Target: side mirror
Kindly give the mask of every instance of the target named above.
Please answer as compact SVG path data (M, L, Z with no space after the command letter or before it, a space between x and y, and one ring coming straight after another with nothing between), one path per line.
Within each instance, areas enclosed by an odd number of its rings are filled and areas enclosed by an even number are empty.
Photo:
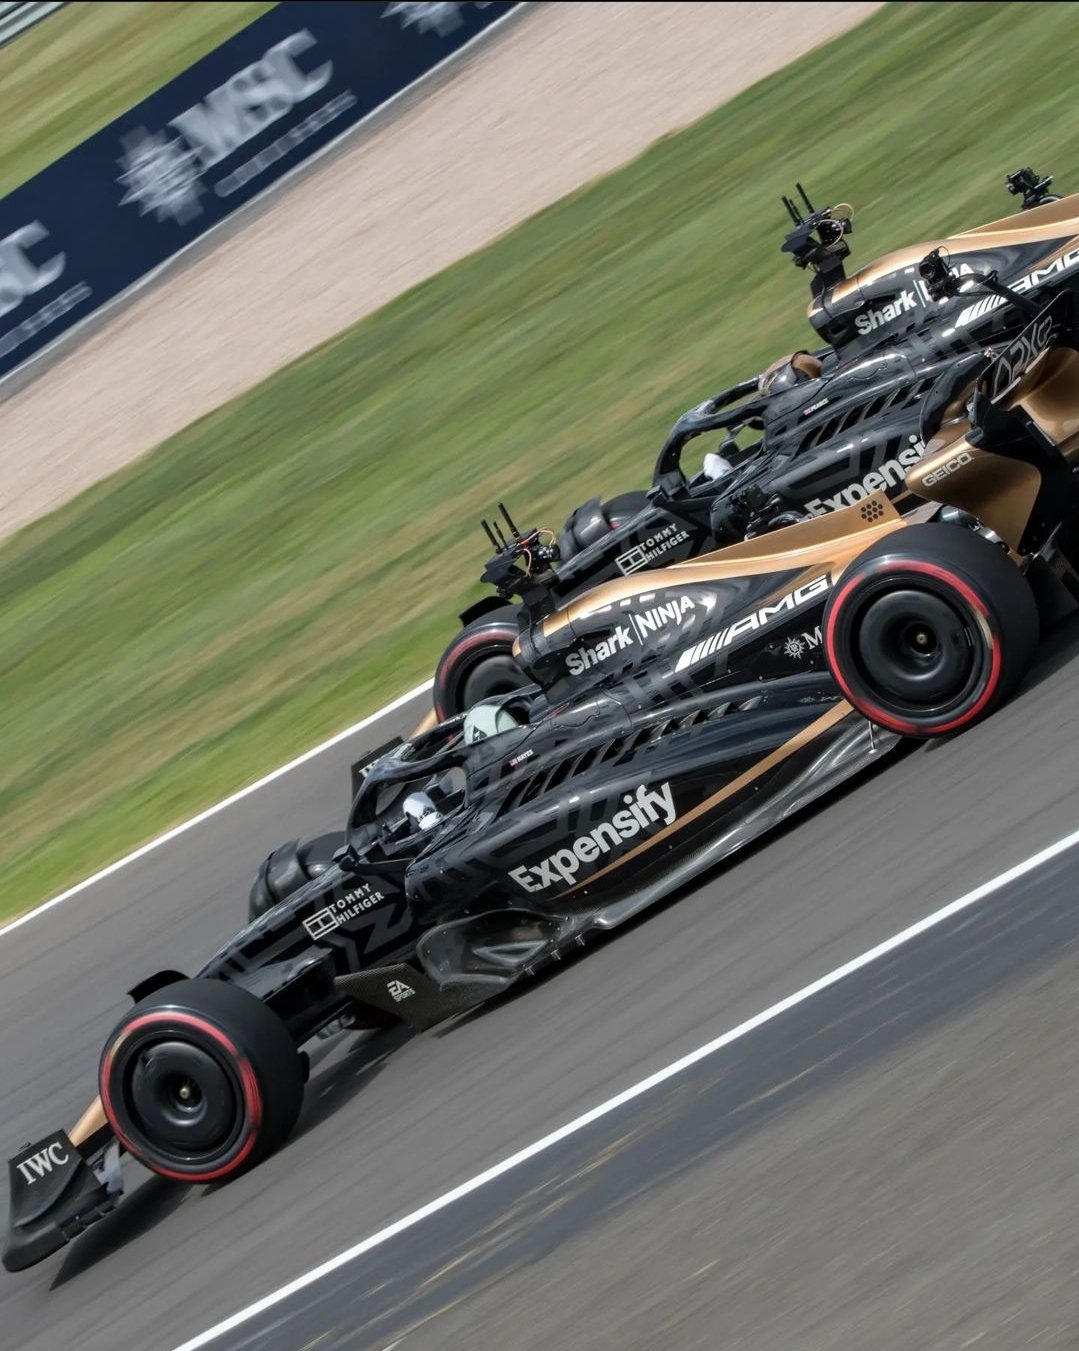
M333 863L339 867L343 873L352 875L356 873L359 861L359 857L353 845L346 844L333 854Z

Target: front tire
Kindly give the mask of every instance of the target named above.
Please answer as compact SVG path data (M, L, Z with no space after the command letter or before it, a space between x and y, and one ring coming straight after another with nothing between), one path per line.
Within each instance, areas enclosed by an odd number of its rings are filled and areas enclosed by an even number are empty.
M869 720L904 735L926 739L962 730L989 715L1013 693L1030 666L1038 636L1038 613L1030 585L1002 550L985 539L959 527L937 523L910 526L882 538L858 556L841 577L824 610L824 646L829 667L847 701Z
M195 979L176 982L142 999L122 1019L106 1042L99 1066L99 1089L106 1116L120 1143L149 1170L174 1180L189 1183L222 1182L253 1166L283 1142L295 1124L302 1102L304 1078L302 1060L281 1018L246 989L217 980Z

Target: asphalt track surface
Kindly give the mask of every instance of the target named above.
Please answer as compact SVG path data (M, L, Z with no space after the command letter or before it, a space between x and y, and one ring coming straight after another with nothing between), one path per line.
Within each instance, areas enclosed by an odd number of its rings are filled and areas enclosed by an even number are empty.
M213 1343L228 1348L637 1348L1075 1348L1079 1343L1076 996L1079 992L1079 907L1074 903L1079 850L1038 870L270 1310ZM167 1351L1074 830L1079 816L1078 622L1050 643L1028 685L1007 709L960 738L898 758L716 875L525 991L439 1033L344 1038L316 1068L296 1136L252 1175L219 1189L179 1189L127 1166L129 1193L119 1211L44 1265L0 1283L0 1346L28 1350ZM390 717L0 939L0 1139L12 1148L76 1117L92 1092L97 1052L134 979L163 965L193 968L240 920L252 866L279 839L340 824L350 759L396 730Z

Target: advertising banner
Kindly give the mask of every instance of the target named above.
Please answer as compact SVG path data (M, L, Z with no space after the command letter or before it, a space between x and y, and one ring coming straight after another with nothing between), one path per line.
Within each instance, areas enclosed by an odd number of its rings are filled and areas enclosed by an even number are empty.
M517 7L514 3L343 3L338 0L285 0L161 89L0 201L0 378L194 242L347 130L394 98Z

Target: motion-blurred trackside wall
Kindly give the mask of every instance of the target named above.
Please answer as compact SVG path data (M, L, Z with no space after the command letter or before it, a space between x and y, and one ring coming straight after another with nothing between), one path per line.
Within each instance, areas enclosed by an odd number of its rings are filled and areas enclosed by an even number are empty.
M286 0L0 202L0 380L130 288L137 285L369 115L378 110L519 6L508 2L339 4L312 0Z

